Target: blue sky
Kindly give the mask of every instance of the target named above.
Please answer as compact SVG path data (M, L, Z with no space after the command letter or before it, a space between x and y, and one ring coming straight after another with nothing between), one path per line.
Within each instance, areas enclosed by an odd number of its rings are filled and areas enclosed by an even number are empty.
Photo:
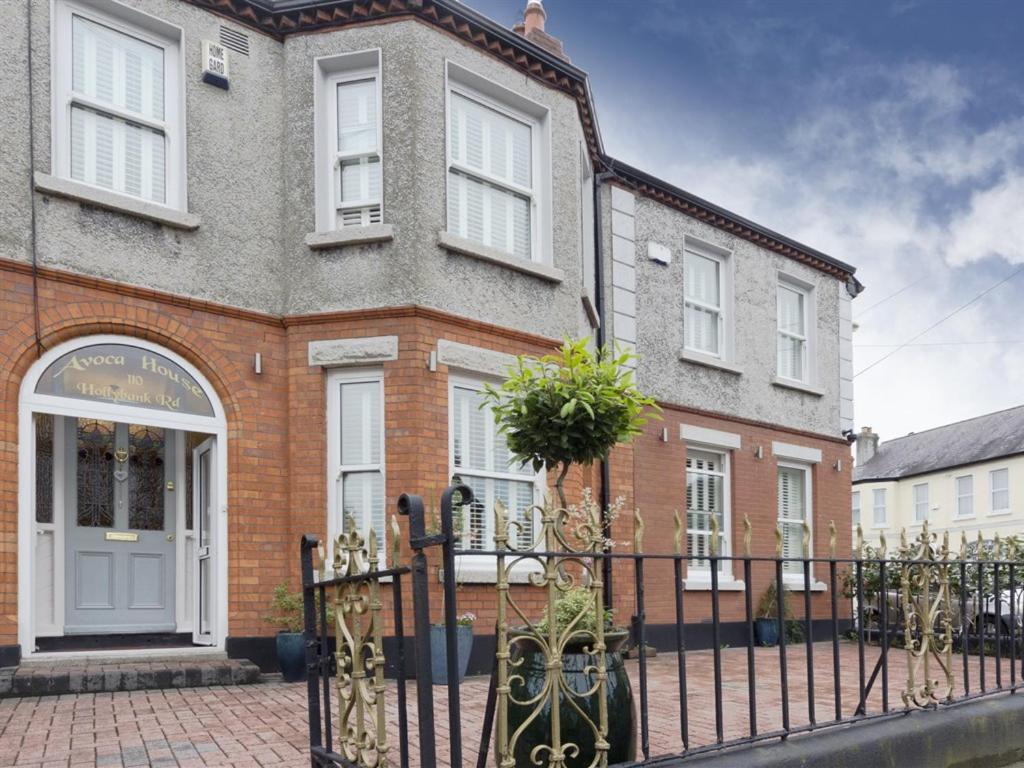
M563 39L571 60L590 74L606 148L614 156L852 264L868 289L855 303L855 370L860 371L903 343L1024 264L1024 3L1013 0L820 0L545 0L549 32ZM857 423L872 425L884 439L1024 402L1024 274L1019 275L856 379ZM526 0L468 0L473 7L509 27L520 18Z

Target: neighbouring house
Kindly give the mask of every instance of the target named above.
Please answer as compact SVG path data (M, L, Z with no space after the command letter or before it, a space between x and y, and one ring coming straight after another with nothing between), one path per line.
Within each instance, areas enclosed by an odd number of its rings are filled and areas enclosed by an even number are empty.
M516 355L547 353L567 334L636 349L639 382L665 409L638 440L570 481L643 510L649 551L671 551L673 513L684 514L690 562L683 585L673 585L671 569L647 573L649 639L670 626L675 587L695 593L687 621L706 622L710 520L719 519L724 554L741 551L744 515L753 523L755 555L774 555L774 528L782 526L786 555L800 555L803 521L811 525L813 554L828 554L828 521L847 516L851 473L845 431L852 429L851 302L860 290L853 267L613 159L602 146L588 80L547 31L541 1L529 0L523 24L508 30L455 0L34 0L5 7L1 25L10 54L0 85L8 126L0 166L0 511L0 667L38 654L145 645L207 645L270 665L273 629L263 621L274 585L297 578L300 534L336 537L350 519L391 546L385 524L403 491L435 498L455 473L480 499L463 518L466 546L490 548L493 503L502 498L528 526L549 479L510 464L504 441L480 404L483 383L500 379ZM483 554L460 562L460 606L479 614L478 633L494 625L494 562ZM762 590L769 572L757 569L754 585L723 568L723 622L739 628L743 589ZM634 611L631 573L617 568L612 600L622 622ZM631 542L633 518L623 515L613 537ZM838 547L849 550L849 526L842 525Z
M979 531L985 540L1024 534L1024 515L1020 509L1024 493L1024 405L884 441L867 426L857 436L852 498L853 526L861 525L866 542L876 546L883 534L890 549L898 544L900 532L906 530L909 536L915 536L927 520L930 531L950 533L951 546L958 552L964 532L970 542L976 541Z

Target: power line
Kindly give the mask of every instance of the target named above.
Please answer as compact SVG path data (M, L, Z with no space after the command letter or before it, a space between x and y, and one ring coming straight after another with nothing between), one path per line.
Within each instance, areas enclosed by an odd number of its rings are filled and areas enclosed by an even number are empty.
M926 277L922 277L904 286L898 290L886 296L875 303L870 305L860 312L858 314L854 319L855 321L860 319L869 312L887 301L899 295L907 290L923 281Z
M984 341L935 342L896 344L855 344L854 348L891 348L914 347L938 347L959 346L982 345L1003 345L1024 344L1024 340L986 340Z
M854 379L888 359L941 324L975 303L994 290L1024 271L1024 264L993 285L987 288L967 302L961 305L904 343L897 345L893 350L853 375Z

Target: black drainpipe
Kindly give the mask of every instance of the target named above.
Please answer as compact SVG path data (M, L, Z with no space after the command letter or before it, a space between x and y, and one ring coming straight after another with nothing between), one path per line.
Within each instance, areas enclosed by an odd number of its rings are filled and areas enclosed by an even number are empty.
M596 339L598 349L604 348L606 341L606 326L604 289L602 208L600 191L602 184L606 179L615 177L612 172L602 172L596 175L593 191L594 203L594 228L595 288L594 292L595 310L598 320ZM610 504L611 496L609 458L600 461L601 487L599 501L601 507L603 534L605 539L611 539L610 521L604 515ZM602 564L603 598L606 607L611 607L613 598L612 563L611 558L603 558Z

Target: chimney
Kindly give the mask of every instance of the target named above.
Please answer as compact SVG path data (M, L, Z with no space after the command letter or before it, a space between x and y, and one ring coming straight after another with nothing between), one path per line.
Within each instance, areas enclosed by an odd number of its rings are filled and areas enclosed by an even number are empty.
M552 36L545 31L546 12L543 6L542 0L528 0L522 22L515 25L513 31L529 40L533 43L564 60L569 61L564 51L562 41Z
M872 431L871 427L863 427L856 438L856 462L857 466L862 466L871 460L877 454L879 440L879 436Z

